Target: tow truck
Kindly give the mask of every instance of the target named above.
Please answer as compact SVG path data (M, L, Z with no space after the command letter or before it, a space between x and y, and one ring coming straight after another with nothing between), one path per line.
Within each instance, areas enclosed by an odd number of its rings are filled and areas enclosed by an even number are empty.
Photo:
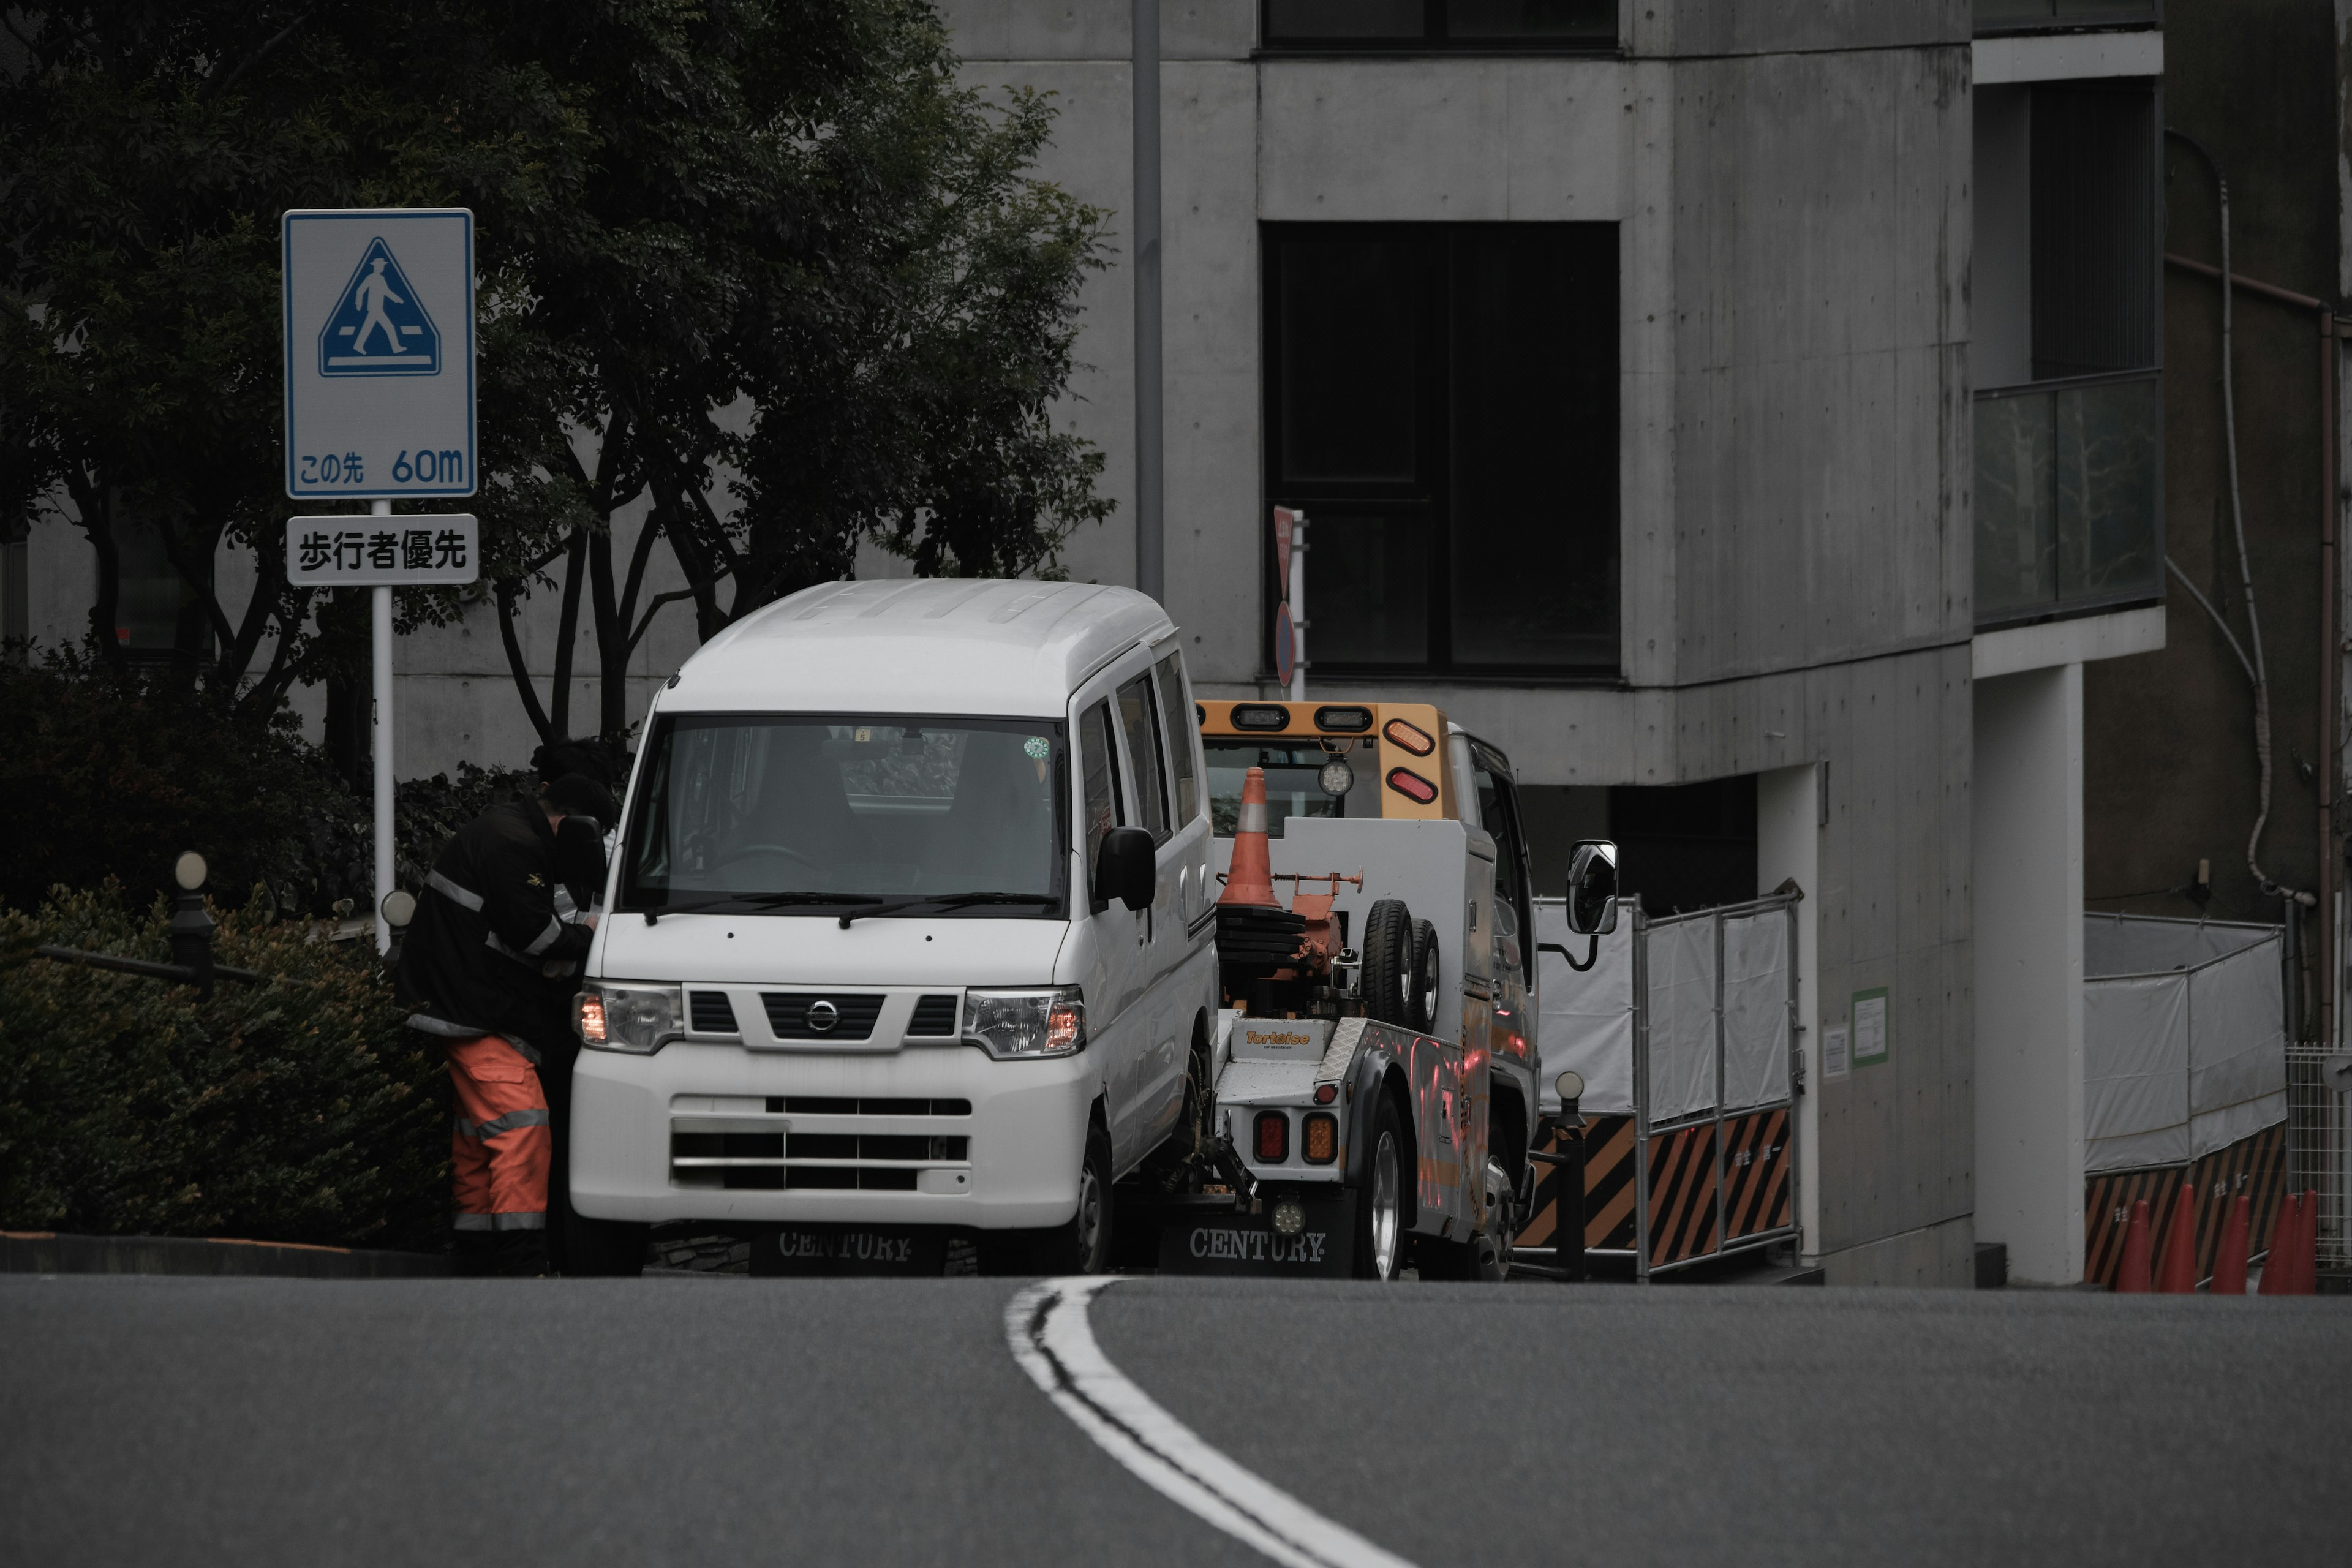
M1529 862L1508 759L1427 704L1262 701L1199 702L1220 893L1216 908L1219 1005L1192 1119L1191 1154L1121 1192L1122 1217L1157 1213L1157 1267L1164 1272L1394 1278L1410 1267L1425 1278L1501 1279L1534 1190L1538 1060ZM1613 922L1614 847L1593 840L1577 846L1570 881L1572 930L1597 936Z

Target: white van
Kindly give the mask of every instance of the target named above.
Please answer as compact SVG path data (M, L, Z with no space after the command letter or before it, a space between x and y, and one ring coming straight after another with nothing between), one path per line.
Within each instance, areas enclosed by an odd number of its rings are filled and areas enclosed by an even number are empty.
M601 924L574 1013L583 1042L572 1092L571 1267L577 1272L635 1270L649 1223L697 1220L753 1236L754 1268L959 1270L995 1257L1012 1267L1091 1271L1108 1263L1113 1183L1139 1167L1177 1128L1217 1009L1211 845L1198 725L1174 626L1156 602L1125 588L1019 581L921 580L828 584L770 605L715 637L659 692L643 735Z

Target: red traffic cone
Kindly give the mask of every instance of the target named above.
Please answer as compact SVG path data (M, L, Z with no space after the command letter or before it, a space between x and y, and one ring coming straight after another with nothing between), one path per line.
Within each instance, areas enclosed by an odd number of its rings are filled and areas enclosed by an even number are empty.
M2244 1296L2247 1287L2251 1209L2251 1197L2242 1193L2232 1201L2218 1248L2209 1294Z
M2118 1272L2113 1289L2116 1293L2149 1293L2151 1289L2150 1257L2151 1240L2148 1205L2145 1199L2135 1201L2127 1228Z
M1227 880L1217 904L1223 907L1282 908L1271 884L1265 773L1261 767L1252 766L1245 773Z
M2197 1279L2195 1226L2195 1196L2192 1185L2184 1182L2174 1202L2156 1284L2157 1293L2183 1294L2194 1293Z
M2259 1292L2263 1296L2309 1294L2315 1290L2315 1193L2290 1195L2274 1225L2271 1248L2263 1273Z

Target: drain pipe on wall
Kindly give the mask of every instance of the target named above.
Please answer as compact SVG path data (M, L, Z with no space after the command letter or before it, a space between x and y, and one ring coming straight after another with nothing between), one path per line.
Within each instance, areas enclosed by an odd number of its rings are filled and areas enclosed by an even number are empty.
M2288 902L2290 940L2295 935L2294 906L2316 909L2319 924L2318 952L2326 956L2328 981L2316 987L2322 1039L2332 1040L2334 1006L2333 806L2337 777L2333 706L2336 608L2335 591L2334 313L2320 300L2238 278L2232 269L2227 177L2210 150L2185 132L2167 126L2166 135L2192 150L2206 164L2216 186L2221 262L2217 268L2167 253L2167 265L2221 279L2221 378L2231 511L2248 618L2261 804L2247 846L2246 862L2263 892ZM2323 353L2322 447L2322 674L2320 689L2319 752L2330 770L2320 784L2318 892L2297 890L2267 877L2259 862L2259 846L2270 814L2273 777L2269 687L2242 515L2234 407L2233 298L2239 287L2320 310ZM2299 1013L2300 958L2298 947L2287 955L2299 982L2290 989L2289 1015ZM2221 623L2220 613L2191 588L2191 594ZM2168 560L2169 567L2186 586L2187 575ZM2230 639L2243 663L2248 653Z

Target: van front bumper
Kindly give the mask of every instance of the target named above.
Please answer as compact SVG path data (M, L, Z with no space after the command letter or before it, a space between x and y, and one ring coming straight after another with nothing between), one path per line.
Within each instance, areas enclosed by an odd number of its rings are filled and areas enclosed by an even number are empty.
M583 1049L573 1070L570 1191L574 1208L589 1217L626 1221L814 1222L956 1226L992 1230L1061 1226L1074 1215L1098 1065L1089 1052L1051 1060L996 1060L976 1047L942 1045L858 1057L752 1051L739 1046L676 1042L647 1057ZM677 1149L745 1151L758 1165L673 1164L673 1134L687 1135ZM781 1133L783 1181L860 1182L860 1186L719 1187L719 1181L775 1180L768 1153ZM940 1114L913 1114L865 1102L923 1100ZM794 1142L830 1157L803 1162ZM837 1102L819 1111L798 1109L815 1100Z

